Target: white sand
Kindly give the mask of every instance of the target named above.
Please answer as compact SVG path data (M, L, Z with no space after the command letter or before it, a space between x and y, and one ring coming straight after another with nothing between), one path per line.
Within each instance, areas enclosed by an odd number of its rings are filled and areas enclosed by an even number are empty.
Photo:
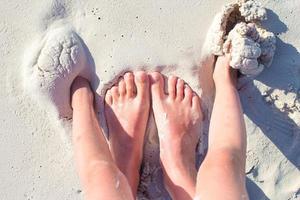
M24 90L32 81L24 79L24 70L32 56L37 55L35 51L29 49L32 44L42 45L41 38L45 38L45 33L54 27L72 26L83 42L88 61L97 73L99 80L93 80L93 86L100 96L111 81L126 70L142 68L148 71L158 69L166 75L174 74L183 78L199 93L201 85L206 110L210 109L211 80L210 73L201 71L201 49L208 28L214 16L227 1L216 0L202 1L188 0L180 1L100 1L92 0L84 1L50 0L38 1L2 0L0 11L0 86L0 129L0 175L0 199L82 199L82 194L74 168L70 141L70 123L66 121L59 121L54 107L44 99L37 101ZM254 80L247 78L240 80L240 92L247 124L248 141L247 162L247 187L252 200L268 199L275 200L300 199L300 104L299 100L300 90L300 22L298 18L300 10L300 0L264 0L263 4L268 10L269 20L265 22L265 27L277 34L277 49L272 66ZM140 188L153 199L163 199L164 193L160 187L155 187L155 182L161 171L146 163L143 172L144 183L153 182L148 188L143 184ZM157 154L155 131L152 126L147 151L153 150ZM155 163L156 159L147 154L146 159ZM207 121L203 133L207 135ZM149 173L151 178L147 178Z

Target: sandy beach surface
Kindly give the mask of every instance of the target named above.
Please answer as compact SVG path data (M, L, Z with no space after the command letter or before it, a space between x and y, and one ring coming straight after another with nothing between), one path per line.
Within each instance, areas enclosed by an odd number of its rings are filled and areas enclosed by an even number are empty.
M38 72L35 66L47 45L55 45L53 38L60 39L60 32L67 30L73 39L70 45L76 47L74 55L83 51L85 56L78 59L78 63L88 63L94 75L84 74L92 79L92 86L96 90L100 121L103 123L101 108L101 98L107 88L125 71L140 69L147 71L157 70L168 76L173 74L182 78L204 98L205 111L208 116L212 99L204 95L202 90L209 82L200 84L198 80L206 76L207 80L211 80L210 73L201 73L201 51L210 25L216 13L220 11L223 5L235 1L223 0L162 0L158 1L118 0L82 0L2 0L0 10L0 158L0 199L6 200L33 199L62 199L66 200L83 199L83 193L74 167L72 146L70 141L71 120L67 118L59 119L56 107L47 99L37 95L35 76ZM277 48L272 65L255 78L243 77L239 80L239 91L243 107L247 129L248 141L246 170L247 178L247 189L251 200L300 200L300 38L300 0L261 0L262 5L267 8L268 19L262 25L277 36ZM157 139L155 127L149 127L142 173L142 181L139 191L139 199L169 199L161 184L161 172L157 158ZM208 119L204 124L204 141L198 152L200 160L206 148L205 139L207 135ZM69 115L69 107L62 107L63 113ZM68 98L67 93L61 93L61 99ZM43 63L55 62L44 58ZM65 58L60 58L58 62L63 62Z

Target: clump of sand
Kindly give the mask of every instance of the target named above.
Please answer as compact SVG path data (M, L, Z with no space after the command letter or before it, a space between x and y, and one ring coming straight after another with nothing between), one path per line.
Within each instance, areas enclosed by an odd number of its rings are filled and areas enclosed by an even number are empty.
M209 31L206 46L208 52L215 55L222 55L226 53L231 54L231 59L230 64L234 69L238 69L244 75L252 76L260 74L265 67L269 67L272 62L276 47L276 39L274 34L261 26L261 22L267 19L267 12L261 5L261 4L253 0L245 0L230 4L223 7L222 11L216 15Z
M35 42L31 49L27 49L26 59L24 69L24 89L33 97L37 100L41 98L46 99L53 103L57 110L60 117L65 117L70 118L72 115L72 109L70 105L70 88L73 81L77 76L81 76L89 80L93 78L91 65L88 62L87 55L80 38L72 29L70 26L64 26L60 27L55 27L49 30L42 39Z

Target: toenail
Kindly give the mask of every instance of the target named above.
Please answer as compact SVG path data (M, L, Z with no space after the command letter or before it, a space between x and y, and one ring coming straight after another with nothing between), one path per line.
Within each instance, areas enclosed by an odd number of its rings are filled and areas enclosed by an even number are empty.
M124 77L130 79L128 78L133 78L133 73L131 72L126 72L124 75Z
M118 87L116 86L114 86L111 88L111 92L117 92L118 91Z
M181 85L184 85L184 81L182 79L178 79L178 83Z
M139 72L137 75L137 79L141 82L146 82L148 79L148 77L145 72Z
M161 77L161 76L158 72L154 72L152 73L151 74L151 78L152 82L156 82L160 81Z
M173 75L171 75L170 78L171 79L175 80L176 78L177 80L177 77Z
M123 77L120 77L118 82L120 82L118 84L125 82L124 81Z

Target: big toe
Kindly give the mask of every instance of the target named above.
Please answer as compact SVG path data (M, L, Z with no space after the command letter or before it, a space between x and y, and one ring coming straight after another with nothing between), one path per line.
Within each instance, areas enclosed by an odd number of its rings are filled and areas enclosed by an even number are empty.
M134 73L134 79L137 91L137 96L143 98L147 98L149 95L149 78L147 74L143 71L139 71Z
M151 89L152 97L155 98L163 98L165 96L164 89L164 82L163 77L160 73L156 72L154 72L150 74Z

